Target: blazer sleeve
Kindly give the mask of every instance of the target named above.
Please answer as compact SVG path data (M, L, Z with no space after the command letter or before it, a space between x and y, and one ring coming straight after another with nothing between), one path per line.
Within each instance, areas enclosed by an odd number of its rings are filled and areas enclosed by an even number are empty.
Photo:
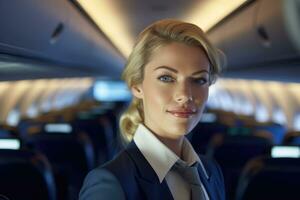
M125 195L121 185L120 184L117 178L109 171L105 169L101 168L97 168L93 170L86 176L82 187L79 194L79 200L103 200L112 199L121 200L125 200Z

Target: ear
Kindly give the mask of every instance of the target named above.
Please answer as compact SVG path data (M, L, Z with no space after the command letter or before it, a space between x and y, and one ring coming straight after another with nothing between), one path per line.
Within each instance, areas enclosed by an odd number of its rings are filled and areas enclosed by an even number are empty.
M135 85L131 87L131 91L134 96L139 99L143 99L143 91L141 85L142 84L137 84L139 85Z

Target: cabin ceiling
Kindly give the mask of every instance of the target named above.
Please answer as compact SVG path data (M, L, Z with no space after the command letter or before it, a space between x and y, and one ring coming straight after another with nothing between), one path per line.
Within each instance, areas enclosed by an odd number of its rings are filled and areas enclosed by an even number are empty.
M209 29L242 5L248 1L246 0L220 0L216 1L206 0L150 0L152 1L144 0L100 0L78 0L76 1L79 5L91 18L96 24L108 37L122 53L126 57L129 55L139 32L140 32L148 25L155 21L166 18L170 18L177 19L197 24L200 27L205 31Z
M204 30L215 45L224 51L228 58L228 65L222 77L242 78L287 81L291 80L296 82L300 81L297 76L300 64L300 41L297 37L300 33L299 23L300 9L300 0L287 1L278 0L278 4L274 4L273 0L220 0L216 1L208 0L119 0L73 0L69 1L53 0L39 1L35 0L21 1L0 1L0 81L43 78L72 77L81 77L85 76L119 78L127 58L139 32L152 22L165 18L173 18L197 24ZM268 41L261 40L264 33L268 35Z

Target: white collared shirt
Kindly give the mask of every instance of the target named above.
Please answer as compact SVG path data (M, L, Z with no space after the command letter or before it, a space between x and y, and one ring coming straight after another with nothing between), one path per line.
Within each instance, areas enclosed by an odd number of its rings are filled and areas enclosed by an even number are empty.
M172 166L180 159L176 154L165 145L148 129L142 124L139 124L133 139L135 143L141 152L153 169L157 175L161 184L164 179L165 179L170 190L173 196L174 200L191 200L190 187L188 183L175 171L171 170ZM184 137L183 144L183 153L182 151L183 158L183 162L186 162L189 166L195 163L195 162L199 162L207 177L206 172L201 161L199 157L188 140ZM209 200L209 198L205 188L201 182L201 186L205 194L206 200Z

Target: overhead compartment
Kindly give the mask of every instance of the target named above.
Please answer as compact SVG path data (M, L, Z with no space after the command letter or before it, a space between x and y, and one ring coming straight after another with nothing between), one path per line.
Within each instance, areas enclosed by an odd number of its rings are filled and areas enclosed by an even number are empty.
M66 70L69 68L73 71L85 71L85 74L90 72L91 75L99 75L117 77L119 76L123 66L124 58L114 46L107 39L96 26L91 23L79 10L71 1L53 0L29 0L25 1L13 0L8 1L0 1L0 55L9 55L11 58L18 57L55 64L62 67Z
M238 10L211 29L208 33L210 40L217 46L224 51L227 57L227 72L236 71L253 68L260 68L270 66L276 64L278 68L282 62L286 64L287 61L298 60L300 57L300 0L257 0L246 4Z

